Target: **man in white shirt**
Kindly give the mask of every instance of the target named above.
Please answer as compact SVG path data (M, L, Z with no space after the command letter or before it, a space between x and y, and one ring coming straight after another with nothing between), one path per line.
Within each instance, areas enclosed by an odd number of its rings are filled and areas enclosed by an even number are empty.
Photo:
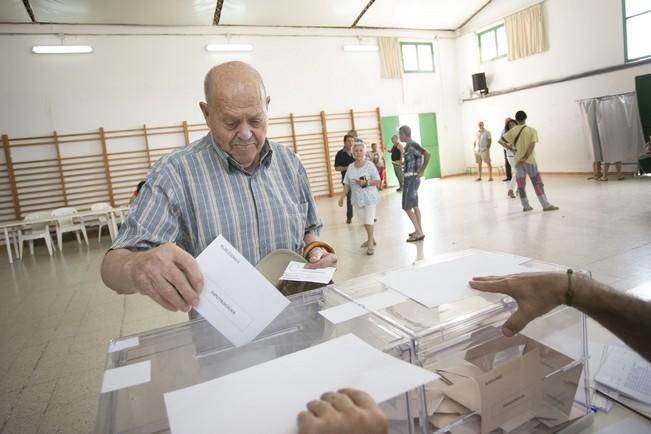
M482 181L482 162L487 163L489 174L489 181L493 181L492 174L492 168L490 156L491 136L490 132L484 128L484 124L481 120L478 125L479 126L479 130L476 135L476 139L474 145L475 160L478 165L478 177L476 181Z

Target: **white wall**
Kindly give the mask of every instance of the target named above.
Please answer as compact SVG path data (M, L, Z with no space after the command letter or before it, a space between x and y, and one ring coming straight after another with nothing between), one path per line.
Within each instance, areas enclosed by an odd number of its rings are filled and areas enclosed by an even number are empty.
M624 50L621 2L612 0L546 0L543 4L549 49L545 52L514 61L503 59L480 64L476 32L517 10L534 3L530 0L496 0L465 27L457 40L458 66L460 77L459 98L468 98L472 86L471 74L485 71L490 91L497 91L624 63ZM610 73L463 103L462 112L466 165L473 164L472 147L477 121L483 120L496 138L501 131L505 117L512 116L519 109L526 110L530 124L539 130L540 143L536 150L541 171L591 171L591 154L583 133L579 109L576 100L604 95L633 91L635 87L635 76L651 72L651 64ZM493 159L503 163L501 148L495 145L491 152Z
M253 52L226 55L206 52L203 47L210 42L224 42L224 36L200 34L215 29L166 29L162 31L183 34L167 35L140 34L162 30L131 27L110 28L94 26L53 26L44 31L55 34L0 35L0 50L3 54L3 69L0 87L0 132L15 137L48 134L55 130L61 134L106 128L113 129L174 124L182 121L203 122L197 101L203 100L203 76L212 65L233 59L248 61L261 72L271 97L270 116L281 116L293 113L343 112L349 109L368 110L380 107L383 116L405 113L437 112L443 174L458 173L463 168L463 156L459 134L461 114L457 98L456 44L453 33L414 32L404 31L401 39L435 42L436 70L435 74L407 74L403 80L380 80L379 53L347 53L342 50L343 44L356 44L359 31L328 31L316 29L322 36L309 36L309 30L289 29L283 32L299 33L292 37L278 35L281 30L270 30L264 35L260 29L241 29L237 31L257 35L233 36L231 42L249 42L255 47ZM59 44L58 32L66 32L65 43L91 44L95 51L90 55L38 56L29 51L34 44ZM0 25L0 33L35 32L32 26ZM120 36L104 34L112 31L128 35ZM388 34L377 31L369 36Z

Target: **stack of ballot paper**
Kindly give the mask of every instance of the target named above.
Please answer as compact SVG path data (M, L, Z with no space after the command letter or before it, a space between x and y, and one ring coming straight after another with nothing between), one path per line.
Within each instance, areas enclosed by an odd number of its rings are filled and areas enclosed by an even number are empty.
M511 338L500 337L481 344L466 351L462 361L458 356L436 361L425 367L439 374L440 379L425 386L429 420L438 429L445 428L456 434L521 433L549 433L556 432L587 413L585 408L575 404L574 400L583 364L573 365L573 359L523 335Z
M282 280L312 282L327 284L331 281L336 269L337 268L331 267L312 269L305 268L305 263L295 261L291 261L280 278Z
M651 419L651 364L639 355L629 349L617 346L606 346L604 361L595 378L597 390L627 407Z

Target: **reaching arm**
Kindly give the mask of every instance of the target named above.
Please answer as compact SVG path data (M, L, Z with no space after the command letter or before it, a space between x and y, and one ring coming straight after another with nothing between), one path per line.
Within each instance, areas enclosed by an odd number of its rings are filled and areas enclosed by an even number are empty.
M515 152L516 149L515 148L512 144L506 141L503 136L498 140L498 142L501 146L502 144L502 147L508 150Z
M146 251L132 251L125 249L116 249L109 252L104 257L101 268L101 275L104 283L119 294L141 293L148 296L166 309L172 311L180 310L187 312L198 304L199 298L198 293L203 285L203 277L194 258L188 253L172 243L168 243Z
M641 300L617 291L596 281L574 275L571 277L573 293L572 306L593 318L645 358L651 362L651 341L648 336L648 332L651 328L651 302ZM476 277L469 283L471 287L482 291L503 293L515 298L519 309L504 323L503 332L508 337L522 330L531 320L548 312L555 307L565 303L568 291L568 276L564 273L527 273L498 277Z

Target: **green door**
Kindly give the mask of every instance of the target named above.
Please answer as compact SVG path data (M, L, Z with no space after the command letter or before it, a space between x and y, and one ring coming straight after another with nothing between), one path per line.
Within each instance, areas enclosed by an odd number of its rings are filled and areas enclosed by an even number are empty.
M395 175L391 161L390 151L393 146L391 141L391 137L398 134L399 122L398 116L381 117L382 135L384 143L384 151L387 182L387 186L398 186L398 181Z
M425 172L425 179L436 178L441 178L441 173L438 137L437 130L436 113L420 113L419 117L421 144L431 155L430 160Z
M641 122L644 134L645 141L647 140L651 141L651 74L636 77L636 91Z

